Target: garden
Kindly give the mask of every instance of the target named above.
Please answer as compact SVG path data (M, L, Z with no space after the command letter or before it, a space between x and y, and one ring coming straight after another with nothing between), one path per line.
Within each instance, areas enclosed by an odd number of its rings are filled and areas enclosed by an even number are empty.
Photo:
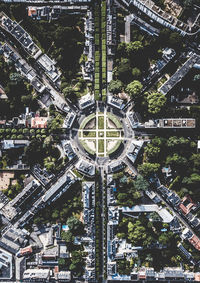
M80 143L86 151L90 154L102 157L105 157L115 152L120 146L123 141L124 134L122 129L122 125L118 118L112 114L107 112L107 113L98 112L90 115L83 120L80 126L79 132L78 134Z

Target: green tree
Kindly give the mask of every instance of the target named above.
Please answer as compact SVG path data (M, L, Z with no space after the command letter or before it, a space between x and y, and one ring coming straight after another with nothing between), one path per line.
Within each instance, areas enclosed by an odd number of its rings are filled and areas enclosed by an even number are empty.
M81 276L83 274L83 270L84 270L85 263L83 255L83 253L79 251L72 251L71 255L72 255L71 259L71 263L69 267L70 270L74 273L76 274L74 275Z
M169 46L177 50L178 49L180 48L180 50L183 46L183 40L182 36L178 33L176 32L172 32L169 37Z
M140 220L136 220L135 223L129 222L128 225L128 238L134 246L142 245L143 243L147 238L146 230L144 226L143 225Z
M48 172L53 172L56 168L56 158L55 158L51 156L47 156L49 157L44 158L44 165Z
M149 219L153 219L151 220L158 222L156 221L161 221L162 220L158 214L154 211L155 212L151 212L149 216L151 218Z
M151 174L156 173L157 173L160 167L160 164L156 163L152 163L146 162L147 163L143 163L143 164L138 166L138 169L141 174L145 177L149 177Z
M161 138L156 136L157 137L155 137L151 140L151 144L155 145L153 146L158 146L159 147L163 145L165 141L165 140Z
M168 156L166 160L166 164L169 165L173 166L177 168L184 168L184 167L187 163L187 159L185 157L181 156L176 153L171 156Z
M183 182L182 180L183 184L187 184L188 186L193 185L198 185L199 187L200 181L200 175L196 173L194 173L189 176L191 177L184 177Z
M75 102L77 99L76 93L73 88L69 86L70 87L66 87L63 89L63 93L65 97L66 100L67 98L73 102Z
M24 136L23 135L19 135L18 134L17 139L22 140L24 139Z
M52 146L54 141L52 136L51 135L47 137L46 137L44 141L44 147L50 148L48 147Z
M21 82L23 79L21 75L19 74L21 73L11 73L9 77L10 77L10 80L17 84Z
M30 104L32 100L32 96L30 95L25 95L27 96L22 96L21 98L21 102L26 106L30 105Z
M84 226L82 222L76 217L73 216L71 217L67 220L67 224L70 230L73 234L74 235L79 235L83 234L84 230Z
M59 216L59 211L57 209L53 211L52 216L53 219L57 220Z
M141 76L141 71L136 67L132 69L132 74L134 81L136 78L136 80L140 78Z
M65 267L66 265L65 259L63 258L59 258L58 260L58 264L61 269Z
M196 154L192 154L191 158L190 156L190 161L192 161L194 165L195 168L199 170L200 168L200 154L198 153Z
M187 8L192 6L194 1L192 0L183 0L183 3L186 8L187 6Z
M147 97L148 107L148 111L153 114L158 114L163 108L166 104L167 99L166 98L163 94L159 93L150 93L150 95L149 93Z
M126 50L129 55L132 53L134 53L138 51L143 49L143 45L141 41L133 41L135 42L131 42L126 45Z
M48 126L50 133L56 134L59 133L59 129L61 129L64 121L63 117L59 114L58 114L49 122Z
M11 139L13 139L13 140L17 138L17 135L13 134L12 136L11 134Z
M152 144L147 144L147 145L144 150L144 151L147 155L148 159L152 160L157 159L157 158L159 155L160 151L160 147L155 146Z
M134 99L134 100L138 100L138 97L139 99L141 95L141 91L143 87L143 86L139 81L135 80L129 84L128 85L126 89L126 91L130 97Z
M119 79L121 81L126 84L127 83L130 81L132 76L131 71L132 70L131 67L130 60L127 58L122 58L118 65L118 66L113 69L113 74L115 79Z
M160 244L165 245L170 245L173 238L173 232L170 231L166 233L162 233L159 237L159 239L158 239Z
M73 236L72 232L68 231L67 232L63 231L61 235L63 241L64 240L66 243L71 244L69 243L73 244L74 240L74 236Z
M29 133L29 129L25 128L24 130L23 128L23 134L28 134Z
M180 146L185 146L189 145L190 142L189 139L182 137L171 136L167 141L167 146L171 148L175 147L180 148Z
M109 84L108 89L111 93L116 94L117 94L122 91L123 84L122 83L120 80L111 80Z
M117 195L118 201L118 202L122 204L125 203L126 203L126 202L129 198L127 194L125 193L120 193Z
M136 180L134 182L135 187L137 190L141 190L144 191L148 189L149 185L147 181L146 181L142 175L138 175Z

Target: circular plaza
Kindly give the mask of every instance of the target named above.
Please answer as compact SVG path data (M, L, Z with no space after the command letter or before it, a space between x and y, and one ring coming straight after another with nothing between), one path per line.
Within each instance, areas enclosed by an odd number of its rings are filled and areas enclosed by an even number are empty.
M82 122L79 129L78 135L80 143L86 151L90 154L95 155L99 157L106 157L110 155L116 151L120 146L124 138L124 133L122 125L119 119L114 115L109 112L97 112L90 115L85 118Z

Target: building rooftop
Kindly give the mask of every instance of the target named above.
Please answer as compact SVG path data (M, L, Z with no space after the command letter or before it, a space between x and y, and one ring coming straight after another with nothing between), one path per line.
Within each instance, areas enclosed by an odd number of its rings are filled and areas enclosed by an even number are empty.
M16 257L15 260L15 274L16 280L21 281L23 280L23 274L26 269L26 258L24 257L19 257L21 258Z
M121 110L122 109L123 109L125 105L123 100L111 95L108 95L107 98L107 103L112 106L116 108Z
M4 57L11 59L14 63L16 68L21 74L22 75L28 79L34 88L37 92L41 93L44 91L45 87L37 77L35 71L27 64L25 60L23 60L21 56L9 45L6 42L2 47Z
M173 219L173 215L170 214L165 208L161 208L157 205L155 204L151 204L153 205L137 205L130 208L128 207L124 207L120 208L123 213L148 213L155 212L161 217L163 222L166 223L170 223Z
M140 141L133 141L130 145L126 153L127 158L133 163L135 162L137 157L140 150L143 145L143 140L142 142Z
M47 128L47 123L49 119L48 117L33 117L35 118L31 118L31 128Z
M67 172L63 175L63 176L59 178L57 182L51 186L51 187L45 194L42 198L44 202L50 201L50 200L54 201L54 198L57 198L62 194L74 183L75 179L74 173L73 175L71 171Z
M84 209L90 209L92 206L92 193L94 193L95 183L93 182L84 182L82 183L83 187L83 201Z
M59 282L61 281L62 283L62 280L65 280L66 283L66 280L69 281L71 280L71 272L69 271L60 271L56 274L58 275L56 276Z
M108 166L108 169L109 173L115 173L121 170L125 167L125 163L121 160L113 162Z
M190 243L199 251L200 251L200 239L195 235L193 235L189 240Z
M13 226L12 226L5 231L0 239L0 247L15 255L19 250L22 246L26 245L27 241L27 231L19 229L17 229Z
M122 0L128 5L132 4L149 16L149 17L158 22L162 25L166 26L173 30L180 32L182 35L191 34L198 32L199 28L198 24L195 23L195 24L191 26L179 20L174 16L166 12L156 5L153 1L149 0Z
M1 248L0 249L0 281L4 279L5 281L11 279L13 275L13 259L12 254Z
M5 13L1 12L0 15L0 26L4 29L8 31L11 35L15 37L22 46L28 53L34 57L37 57L40 53L41 55L41 51L38 46L36 46L31 37L17 22L11 20Z
M55 66L56 64L57 63L50 58L50 57L45 54L44 54L42 55L41 55L37 61L39 64L43 69L48 77L54 82L56 82L61 75L61 71L60 73Z
M183 64L183 66L178 69L176 73L175 73L161 86L159 90L162 94L166 95L176 84L182 80L189 71L189 70L193 68L195 64L200 64L200 56L196 54L192 54L188 60Z
M63 123L63 128L71 129L69 128L71 128L74 121L75 121L76 115L73 111L69 111L67 114L67 115Z
M90 163L85 161L86 160L79 160L79 161L76 165L77 170L78 170L82 173L90 177L93 177L95 174L95 167L94 165Z
M43 280L41 281L47 280L48 282L50 275L50 270L48 269L38 269L34 268L36 269L28 269L24 272L23 276L23 280L28 281L33 280L34 282L34 280L38 281L38 279Z
M95 104L94 95L90 95L89 93L81 97L81 99L79 101L79 106L81 110L83 110L89 107L94 105Z
M2 143L2 148L3 150L7 150L13 148L17 148L24 147L28 145L29 145L30 142L27 140L4 140Z
M66 155L69 159L69 160L73 160L71 159L75 158L76 154L74 150L70 141L66 142L62 142L64 143L62 144L64 149L64 151Z

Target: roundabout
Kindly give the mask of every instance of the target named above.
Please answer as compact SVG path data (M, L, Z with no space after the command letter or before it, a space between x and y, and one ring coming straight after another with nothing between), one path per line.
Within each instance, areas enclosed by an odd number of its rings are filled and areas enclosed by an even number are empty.
M124 132L123 127L118 117L117 117L109 112L105 111L106 112L97 112L92 114L88 116L83 120L81 124L78 132L79 142L88 153L94 155L98 157L107 157L113 153L117 151L124 139Z

